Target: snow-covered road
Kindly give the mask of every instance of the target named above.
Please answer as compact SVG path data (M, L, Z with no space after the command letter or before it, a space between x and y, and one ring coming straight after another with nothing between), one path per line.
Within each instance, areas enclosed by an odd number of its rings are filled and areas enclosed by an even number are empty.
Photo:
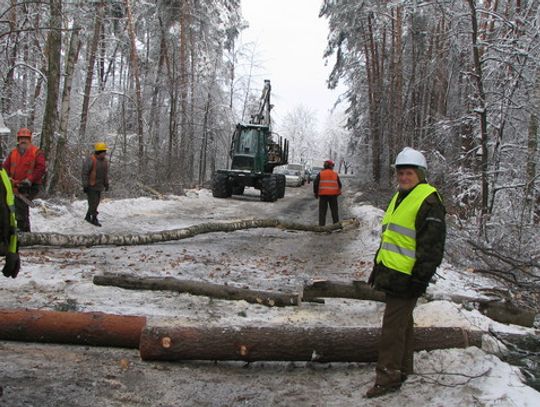
M360 228L326 234L270 229L259 229L202 235L182 241L138 247L99 247L79 249L29 248L22 249L23 269L17 280L3 279L0 285L0 307L8 308L67 309L147 316L152 323L239 325L352 326L379 326L384 305L380 303L329 298L324 304L306 303L299 307L271 308L239 301L224 301L168 292L144 292L92 285L92 276L107 271L200 280L268 290L294 291L307 281L320 278L345 281L367 278L378 242L379 222L383 212L365 203L361 191L354 191L354 182L349 182L341 201L342 218L358 217ZM480 405L485 406L535 406L540 404L540 393L521 383L519 370L476 348L417 353L416 375L406 382L400 393L369 401L362 398L374 376L374 365L351 363L316 364L308 363L279 363L195 362L173 363L142 362L135 350L6 342L0 342L0 384L4 390L0 406L334 406L367 405L403 406L409 403L424 406ZM174 229L201 223L235 219L274 218L303 223L316 223L318 202L312 197L310 184L300 188L287 188L286 198L273 203L259 202L257 191L248 189L245 196L225 200L213 198L208 190L189 190L185 196L170 196L163 200L144 198L124 200L105 200L100 208L103 228L97 229L83 221L86 205L83 201L60 204L42 203L32 210L33 230L66 233L98 233L139 232ZM414 312L418 326L451 326L521 332L526 329L495 323L474 310L469 311L444 299L454 292L474 297L477 289L490 283L444 263L439 274L445 276L428 290L438 301L422 302Z

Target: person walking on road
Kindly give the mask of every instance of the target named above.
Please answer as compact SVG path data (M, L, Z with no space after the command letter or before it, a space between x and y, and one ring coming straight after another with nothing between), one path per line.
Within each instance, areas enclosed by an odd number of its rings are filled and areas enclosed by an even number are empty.
M32 200L37 196L40 190L46 170L46 161L44 152L36 146L32 144L32 132L27 128L21 128L17 133L17 145L9 154L4 161L3 166L12 182L14 196L17 222L19 230L25 232L31 232L29 208L32 204Z
M326 160L324 163L324 167L315 178L313 185L314 198L319 199L319 226L325 226L328 206L330 207L333 223L339 223L338 204L338 197L341 193L342 185L338 174L333 170L335 163L331 160Z
M83 162L82 171L82 181L83 191L87 194L88 206L88 210L85 217L86 221L98 227L102 226L97 217L102 192L109 190L108 170L109 164L106 155L108 149L106 144L102 142L97 142L94 149L94 153Z
M425 291L442 260L446 236L445 211L441 197L436 189L426 182L427 163L424 154L406 146L397 156L395 166L398 184L398 190L391 199L382 221L382 230L381 243L375 257L373 270L368 281L374 288L386 292L386 304L383 318L381 335L378 348L375 385L366 392L366 398L377 397L398 390L413 370L414 345L413 340L413 311L419 298Z

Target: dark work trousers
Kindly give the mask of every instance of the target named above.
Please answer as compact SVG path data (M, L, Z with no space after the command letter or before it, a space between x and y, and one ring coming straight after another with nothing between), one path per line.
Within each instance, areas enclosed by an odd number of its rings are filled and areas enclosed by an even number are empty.
M22 200L15 196L15 210L16 214L17 226L18 230L24 232L31 232L30 221L29 205ZM31 201L38 195L39 191L39 185L34 184L29 188L20 188L16 193L24 196L27 200Z
M414 328L413 311L417 302L417 298L407 299L399 298L386 294L386 306L383 318L381 337L378 348L378 360L376 370L376 384L387 386L400 385L402 377L413 373L414 343Z
M329 205L330 207L333 223L339 222L338 207L338 195L319 195L319 226L325 226L326 222L327 209Z
M87 194L88 206L88 210L87 215L93 216L97 216L98 214L97 208L98 208L100 201L101 195L101 191L95 190L89 188Z

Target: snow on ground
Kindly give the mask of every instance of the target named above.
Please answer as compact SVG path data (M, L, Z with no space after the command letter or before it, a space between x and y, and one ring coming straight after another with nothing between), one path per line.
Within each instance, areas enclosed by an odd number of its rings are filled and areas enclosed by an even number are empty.
M269 308L240 301L222 301L176 293L128 291L112 287L95 287L90 276L105 271L132 272L140 274L171 276L181 278L197 278L242 285L246 275L256 276L257 270L269 264L273 274L250 281L250 288L268 289L279 287L293 289L311 278L325 277L325 270L316 268L320 260L315 246L313 259L299 260L298 249L319 244L310 233L267 229L235 231L235 242L245 242L246 247L271 244L284 254L279 260L271 254L254 258L240 248L237 252L225 233L201 235L178 244L171 243L142 247L111 247L51 250L37 248L23 249L23 271L16 280L2 279L0 307L46 308L48 304L76 302L79 310L108 312L120 314L147 315L152 321L168 321L176 323L241 324L276 324L354 326L380 326L384 305L380 303L342 299L327 299L325 305L304 303L301 307ZM416 355L416 375L406 382L401 392L375 401L365 401L364 405L401 406L408 403L429 406L477 405L482 406L540 406L540 393L523 384L520 371L481 349L467 348L421 352ZM146 198L102 201L99 217L104 226L99 229L83 221L87 202L77 201L61 205L39 200L31 212L32 228L37 232L82 233L103 233L140 232L179 228L212 221L280 216L283 203L267 204L267 213L263 216L254 209L255 196L232 200L215 200L207 190L189 190L185 196L169 196L161 200ZM440 268L438 282L430 286L428 293L437 300L429 302L420 301L414 313L417 326L449 326L505 332L535 332L530 329L496 323L475 310L466 310L461 305L450 302L450 294L479 298L478 288L490 286L488 282L446 263ZM337 262L331 278L354 279L367 279L372 259L377 247L382 211L361 202L357 194L344 197L343 207L348 205L348 213L358 218L361 226L356 230L347 232L352 237L341 241L340 256L348 260L341 271ZM329 238L335 239L340 234L331 234Z

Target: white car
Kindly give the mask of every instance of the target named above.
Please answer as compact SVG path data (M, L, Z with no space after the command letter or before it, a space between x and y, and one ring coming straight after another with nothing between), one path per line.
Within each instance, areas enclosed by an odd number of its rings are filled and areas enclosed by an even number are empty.
M299 187L303 185L305 181L302 175L301 171L295 170L287 169L283 172L286 178L286 186Z

